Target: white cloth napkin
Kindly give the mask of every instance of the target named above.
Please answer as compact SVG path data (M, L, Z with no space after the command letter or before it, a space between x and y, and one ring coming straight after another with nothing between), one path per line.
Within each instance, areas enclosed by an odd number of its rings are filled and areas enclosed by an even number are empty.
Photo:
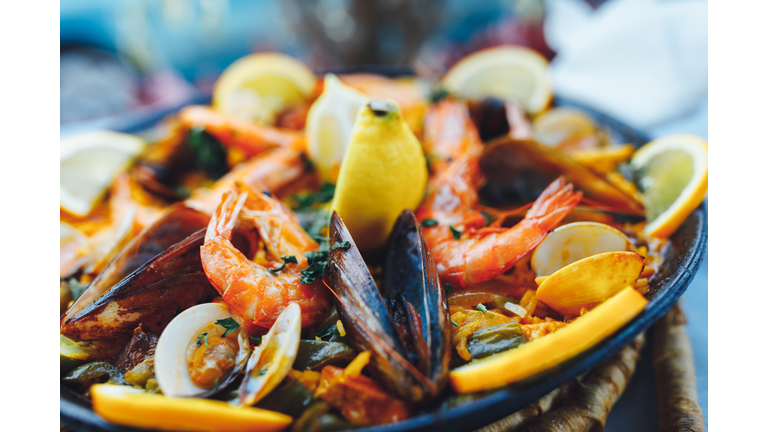
M544 27L546 40L558 53L551 64L550 73L556 94L582 103L604 112L654 137L670 133L692 133L706 138L708 105L707 38L707 2L700 0L611 0L595 11L582 0L546 0L547 12Z

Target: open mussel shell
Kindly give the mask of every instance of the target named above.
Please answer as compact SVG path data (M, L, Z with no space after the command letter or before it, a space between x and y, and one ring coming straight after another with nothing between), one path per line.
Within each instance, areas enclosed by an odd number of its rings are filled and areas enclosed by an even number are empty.
M145 229L125 246L94 280L78 299L70 308L62 319L63 324L118 283L127 276L159 254L188 237L197 231L206 228L210 218L203 213L180 204L176 204L170 208L154 223Z
M550 232L534 251L531 260L531 266L537 276L549 276L565 266L590 256L606 252L631 250L631 244L628 238L620 231L608 225L596 222L576 222L561 226Z
M380 293L355 243L340 217L334 212L330 227L330 244L349 242L350 247L332 249L329 256L328 273L328 286L336 298L338 314L355 349L371 351L370 370L382 385L405 400L416 403L426 402L439 394L446 382L450 352L450 330L445 296L439 283L435 266L428 252L413 213L407 210L398 220L389 243L384 284L391 284ZM404 332L414 336L404 340ZM401 272L402 276L393 276Z
M560 176L564 176L567 182L573 183L576 189L583 192L585 198L605 208L616 212L643 215L644 211L643 205L603 178L560 151L530 140L517 140L505 137L497 140L485 149L480 159L480 165L488 181L482 192L488 200L503 204L532 202L553 181Z
M386 254L382 284L380 290L383 297L389 301L389 308L394 317L397 328L408 328L403 339L412 354L411 362L416 365L437 388L441 388L448 376L444 372L449 367L451 347L450 345L451 335L447 298L443 289L440 285L436 266L424 242L420 225L412 211L406 209L397 219L390 237Z
M628 286L634 286L644 267L644 258L635 252L616 251L594 255L575 262L562 268L545 279L539 286L536 292L537 299L562 315L578 316L582 307L589 309L606 300Z
M214 388L206 388L199 386L193 382L189 369L189 356L190 346L196 343L201 332L206 331L207 338L221 337L225 331L224 327L215 325L216 321L230 318L240 321L224 303L206 303L189 308L174 318L168 325L159 338L155 352L155 357L154 369L156 377L164 395L171 397L207 397L224 388L237 377L240 372L244 369L250 353L249 336L242 325L237 331L238 351L233 370L226 375Z
M200 255L200 248L204 241L205 229L201 229L192 235L172 246L139 268L112 287L103 295L74 314L68 314L62 319L60 333L74 340L99 340L130 334L140 323L144 323L152 331L159 334L178 311L182 311L202 301L212 292L213 288L203 270Z

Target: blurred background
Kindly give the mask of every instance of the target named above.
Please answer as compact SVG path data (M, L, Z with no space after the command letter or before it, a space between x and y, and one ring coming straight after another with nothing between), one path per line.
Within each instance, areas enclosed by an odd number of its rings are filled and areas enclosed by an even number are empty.
M673 133L691 133L708 138L707 1L697 0L227 0L62 0L60 4L60 133L93 128L119 129L120 125L171 112L188 103L205 101L217 76L236 59L253 52L280 51L300 59L316 71L347 65L405 65L424 77L438 77L463 56L479 49L505 44L530 46L551 60L550 74L556 94L604 112L653 137ZM656 430L657 422L652 370L646 356L631 384L609 419L607 430ZM689 331L694 345L700 401L707 419L707 257L685 297L684 307L689 316Z

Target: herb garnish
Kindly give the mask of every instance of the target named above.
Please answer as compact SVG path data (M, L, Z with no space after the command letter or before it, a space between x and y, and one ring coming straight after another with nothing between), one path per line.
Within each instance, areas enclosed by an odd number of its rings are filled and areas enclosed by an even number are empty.
M249 338L253 341L255 345L259 345L261 342L262 338L260 337L249 336Z
M457 323L451 318L450 320L452 325L456 327L459 327L459 324Z
M224 337L238 329L241 326L232 318L228 318L216 321L215 324L223 327L227 330L221 336Z
M455 239L459 239L461 237L462 231L457 230L453 225L450 225L449 227L453 235L454 240Z
M446 282L445 284L445 288L446 296L453 288L451 284Z
M213 391L218 391L219 385L219 377L216 377L215 379L215 383Z
M200 127L192 127L188 133L188 144L194 155L196 166L210 177L217 180L229 171L226 152L221 144L217 139Z
M258 375L261 376L265 375L268 371L268 369L266 366L265 368L258 371Z
M422 221L422 226L427 228L432 227L438 225L438 221L437 221L433 219L424 219L426 220Z
M332 251L338 249L349 249L351 245L349 241L346 241L342 242L335 242L331 248Z
M268 271L274 274L276 274L285 268L288 263L290 263L297 264L298 262L296 257L291 255L287 255L280 257L283 261L283 263L281 267L272 269L268 269Z
M207 338L208 334L206 331L198 336L197 342L197 346L202 346L201 339L202 339L205 343L207 347L209 345L208 340Z
M301 271L301 275L300 284L306 284L312 283L322 278L328 263L328 251L320 251L314 252L310 251L305 254L308 262L308 267L302 270Z
M316 203L326 203L332 200L335 192L335 185L328 183L324 183L318 192L314 193L301 195L296 197L296 208L294 209L300 210L308 208L312 206Z
M450 93L442 86L437 87L432 89L428 97L430 103L434 104L449 96Z
M476 306L476 309L480 311L484 314L488 312L487 308L481 303Z

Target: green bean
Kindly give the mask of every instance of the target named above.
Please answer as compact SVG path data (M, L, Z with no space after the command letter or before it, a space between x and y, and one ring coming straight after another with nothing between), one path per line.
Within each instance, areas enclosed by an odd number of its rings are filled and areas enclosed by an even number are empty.
M309 340L301 340L299 346L297 356L293 366L294 369L301 370L309 369L318 370L326 365L340 362L346 360L352 360L356 355L350 346L340 342Z
M504 351L514 348L526 342L520 324L516 322L502 324L488 327L473 332L467 342L467 348L473 359L483 358Z

